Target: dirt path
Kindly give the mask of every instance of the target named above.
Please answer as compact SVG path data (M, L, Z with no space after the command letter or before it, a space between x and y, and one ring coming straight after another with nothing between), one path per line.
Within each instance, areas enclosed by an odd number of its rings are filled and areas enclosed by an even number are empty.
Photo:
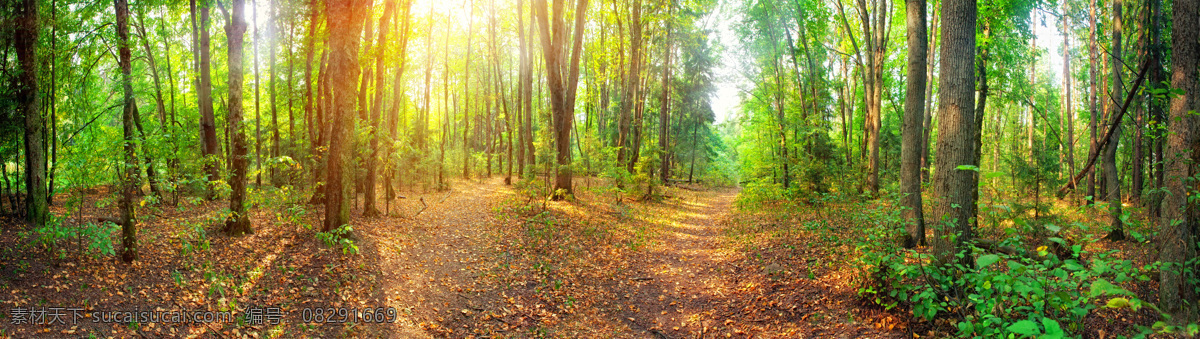
M738 189L663 188L663 201L618 203L587 189L577 189L577 200L528 207L516 212L504 200L517 195L499 179L456 183L451 191L408 197L395 217L384 218L365 231L375 242L382 277L378 299L401 311L400 320L389 331L391 337L616 337L620 338L819 337L896 337L905 333L881 331L870 310L864 311L843 277L820 265L828 255L815 250L750 247L733 239L733 205ZM417 216L423 197L429 207Z
M510 192L497 177L477 182L458 182L449 191L415 195L410 195L399 203L395 216L383 219L382 224L368 231L379 249L380 269L383 273L382 292L388 306L397 308L401 316L393 329L393 337L416 338L449 333L447 327L456 317L463 318L479 309L478 305L472 305L478 283L479 269L486 258L490 229L499 226L493 208ZM429 206L422 212L420 199Z

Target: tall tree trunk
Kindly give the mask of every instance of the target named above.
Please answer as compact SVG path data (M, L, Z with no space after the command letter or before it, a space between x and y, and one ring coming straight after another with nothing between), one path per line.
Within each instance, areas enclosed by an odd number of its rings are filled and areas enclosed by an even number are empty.
M248 159L246 139L243 123L243 49L246 24L244 20L245 0L232 0L232 13L230 21L226 26L228 46L228 84L229 94L227 123L230 134L231 160L230 158L231 172L229 182L231 189L230 204L229 208L232 214L225 224L226 231L231 235L239 235L253 233L249 218L245 201L246 193Z
M18 108L24 117L24 130L25 176L27 220L32 226L39 227L48 223L48 206L44 131L45 127L41 110L41 99L38 74L38 37L40 28L37 0L23 0L16 8L17 25L14 33L15 47L20 68L17 91ZM128 65L129 50L126 41L122 49L124 65ZM116 10L120 19L123 6L128 7L124 0L116 0ZM132 152L132 133L127 133L125 147L128 152ZM126 87L129 79L129 66L122 68ZM127 97L126 103L132 102L131 97ZM128 33L126 28L123 36L127 38ZM132 201L132 195L126 198ZM137 161L130 156L130 161ZM133 202L128 202L131 208ZM127 202L122 200L123 206Z
M1105 149L1102 164L1106 185L1105 197L1109 203L1110 231L1106 238L1110 240L1124 240L1123 223L1121 219L1122 209L1121 181L1117 171L1116 156L1121 134L1122 124L1117 112L1123 108L1116 104L1110 103L1108 112L1111 128L1115 129L1110 138ZM1125 97L1122 78L1123 50L1122 40L1123 34L1122 0L1114 0L1113 5L1113 17L1111 59L1111 91L1108 97L1112 100L1118 100Z
M525 165L527 162L527 157L533 157L532 153L527 151L525 144L527 128L525 127L524 120L531 113L525 109L525 99L528 92L525 74L529 71L528 45L526 41L524 17L523 11L524 5L524 0L517 0L516 12L518 23L516 29L518 37L519 58L518 63L518 87L515 102L517 116L518 144L516 148L517 156L517 176L523 178L525 174Z
M636 102L640 63L642 55L641 49L642 45L641 0L634 0L632 7L632 17L630 21L630 58L629 67L625 77L625 82L622 95L618 125L618 163L626 166L628 171L632 172L633 164L630 160L633 149L633 141L631 140L630 129L633 122L631 114Z
M353 130L355 90L354 82L359 76L360 70L357 65L363 21L367 13L367 4L360 0L326 0L326 15L329 32L330 59L329 72L333 74L330 86L333 101L330 114L330 132L325 194L326 200L322 231L329 231L348 223L350 210L346 176L349 171L350 134Z
M1150 91L1163 88L1162 84L1166 81L1162 63L1164 62L1163 57L1161 37L1162 13L1162 0L1150 0L1151 22L1149 34L1150 38L1149 57L1151 61L1147 82ZM1160 189L1164 187L1164 168L1165 162L1163 145L1169 140L1161 128L1152 130L1154 140L1151 159L1155 182L1152 186ZM1157 123L1161 124L1166 122L1166 116L1164 100L1156 98L1148 103L1151 119ZM1151 215L1155 217L1161 217L1161 205L1163 194L1156 189L1149 207Z
M406 69L408 59L407 54L407 48L409 41L411 18L411 9L413 0L404 0L402 25L398 32L400 36L400 45L397 51L400 56L397 61L396 71L394 76L391 106L391 117L388 128L390 135L390 142L385 144L384 157L390 157L392 153L391 149L388 145L399 140L399 129L408 126L398 126L398 122L402 123L408 121L404 114L406 106L404 100L404 79L403 75ZM385 183L389 202L395 195L391 181L398 176L397 171L392 161L385 161L385 164L389 164Z
M671 60L673 52L672 47L672 28L670 19L668 19L665 45L664 52L664 63L662 77L662 91L659 108L659 115L658 152L660 169L659 174L659 180L664 184L668 183L670 166L668 147L669 147L670 96L670 76ZM667 17L670 18L673 12L673 5L668 10Z
M200 15L199 24L198 71L199 75L197 95L200 114L201 137L202 153L204 157L204 167L208 182L211 183L220 180L218 155L221 149L218 141L211 89L211 67L209 21L210 6L207 2L203 1L199 8ZM216 191L215 186L209 184L206 199L211 200L216 199Z
M935 33L937 29L938 17L935 5L935 11L926 17L933 18L928 32L927 41L929 45L927 49L927 65L928 70L926 82L925 95L923 127L921 163L922 179L923 182L928 182L931 177L929 166L930 164L930 138L933 127L932 123L933 109L932 103L934 82L933 77L935 66L936 44Z
M114 0L114 6L116 17L116 23L118 50L118 62L121 73L121 77L123 92L123 135L124 169L122 175L122 192L120 204L122 233L122 261L131 262L138 259L136 219L134 212L134 198L138 183L135 179L137 175L137 170L135 165L138 161L135 152L135 116L136 104L133 94L131 71L132 72L131 53L129 43L129 12L127 0ZM26 13L33 13L25 17L36 17L35 1L26 0ZM39 199L31 199L31 204L36 203Z
M276 99L276 88L277 72L276 61L278 41L282 36L279 32L277 6L272 6L268 29L269 38L268 49L269 80L268 87L268 101L270 106L271 116L271 143L270 158L278 158L280 155L280 132L281 128L279 124ZM276 166L271 165L269 160L268 165L270 167L268 179L271 185L278 186L280 178Z
M371 124L369 131L370 146L371 150L366 162L367 168L367 175L365 183L364 212L364 217L374 217L380 214L376 206L377 166L377 159L381 156L380 143L381 114L384 92L383 88L385 72L384 63L384 52L389 32L390 24L396 5L396 0L386 0L385 8L379 23L377 44L380 48L375 51L376 73L376 88L370 114ZM399 91L397 86L393 91Z
M1181 90L1184 94L1170 98L1170 121L1166 153L1166 195L1163 201L1161 212L1160 230L1161 248L1158 260L1164 264L1160 270L1159 298L1163 311L1173 315L1172 321L1177 324L1193 323L1196 318L1196 305L1188 303L1197 299L1196 287L1190 278L1194 276L1195 267L1188 264L1196 257L1197 221L1197 206L1188 199L1196 194L1195 186L1187 180L1196 175L1200 154L1196 145L1200 135L1197 130L1200 126L1198 118L1190 112L1200 109L1200 87L1197 83L1200 54L1200 5L1197 0L1176 0L1174 4L1172 39L1173 46L1171 88Z
M1063 69L1063 102L1062 111L1066 118L1066 161L1069 167L1070 180L1074 181L1074 174L1076 171L1074 153L1074 147L1075 143L1074 136L1074 120L1075 114L1072 97L1072 90L1073 76L1071 70L1070 37L1068 33L1070 28L1069 22L1069 18L1064 18L1062 23L1063 43L1063 58L1064 62ZM1067 11L1065 2L1063 5L1063 12Z
M906 208L903 212L909 237L905 245L911 247L925 244L925 235L921 194L921 166L923 129L925 85L926 79L926 60L928 47L926 27L926 0L906 0L907 41L909 45L905 108L902 130L900 185L902 197L901 205Z
M536 11L546 70L552 108L553 131L556 147L556 175L552 198L556 200L562 199L572 194L572 172L570 168L570 150L573 109L579 72L579 62L588 0L578 0L575 13L574 35L565 27L565 9L562 0L555 0L553 10L554 16L552 29L548 17L546 0L537 0L534 5ZM566 40L569 35L573 35L573 44L571 48L568 73L564 75L560 57L565 56Z
M1100 57L1098 53L1097 31L1096 0L1091 0L1089 8L1089 22L1090 26L1089 43L1089 75L1090 79L1089 94L1089 109L1090 113L1089 130L1090 135L1089 154L1095 154L1099 145L1099 141L1097 138L1097 127L1099 123L1098 108L1098 61ZM1093 204L1096 200L1096 180L1095 171L1090 171L1087 177L1087 188L1088 204Z
M948 220L953 227L935 228L934 251L941 262L948 263L973 236L976 202L972 188L978 184L974 171L959 169L959 165L976 165L974 145L977 138L974 107L974 66L976 45L975 30L977 18L976 0L945 0L942 4L941 51L941 62L939 74L939 128L934 179L934 216L939 220Z
M865 46L868 54L866 72L865 95L867 113L864 120L865 144L868 153L867 188L874 195L879 194L879 153L882 107L883 77L883 70L887 47L890 10L888 6L889 2L880 0L863 1L858 1L860 17L864 34Z
M470 100L471 96L470 89L470 81L471 69L470 71L472 49L474 5L473 0L468 0L467 3L470 8L469 10L466 49L466 53L464 61L463 82L464 89L463 124L463 169L462 174L464 179L470 179L470 165L471 149L469 140L470 130Z

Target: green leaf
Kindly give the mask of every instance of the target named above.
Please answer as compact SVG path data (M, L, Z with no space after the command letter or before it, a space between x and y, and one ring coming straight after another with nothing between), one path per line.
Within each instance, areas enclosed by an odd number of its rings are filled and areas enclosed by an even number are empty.
M1041 330L1035 322L1028 320L1021 320L1007 327L1008 331L1024 335L1035 336L1041 334Z
M1000 261L1002 259L998 255L992 254L986 254L988 255L983 255L977 258L976 263L977 267L982 268L986 267Z
M1131 305L1129 300L1125 298L1121 297L1116 297L1108 301L1106 305L1107 308L1112 308L1117 309L1127 307Z
M1060 326L1058 322L1052 319L1048 318L1043 318L1042 323L1045 328L1045 334L1039 337L1039 339L1060 339L1064 337L1065 333Z
M1061 227L1056 225L1051 224L1047 224L1043 227L1052 234L1056 234L1060 232L1061 231Z
M1090 290L1089 297L1094 298L1100 295L1107 293L1116 287L1103 278L1099 278L1091 284Z
M955 168L958 170L968 170L978 172L979 170L980 169L976 166L972 165L960 165Z

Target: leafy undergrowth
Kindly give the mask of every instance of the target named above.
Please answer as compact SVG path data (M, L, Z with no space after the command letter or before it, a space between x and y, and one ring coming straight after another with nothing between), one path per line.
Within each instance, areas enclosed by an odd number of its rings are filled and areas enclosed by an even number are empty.
M359 308L383 306L376 296L380 277L376 256L347 254L354 249L364 254L377 252L369 242L325 243L313 225L319 225L319 217L301 202L308 194L265 188L251 191L251 214L256 233L240 237L228 237L222 231L227 202L192 199L173 207L150 202L139 207L139 259L131 264L119 262L111 251L121 246L115 235L91 236L74 230L95 227L97 218L117 216L115 205L104 187L82 196L89 209L69 211L57 203L51 210L57 215L76 213L50 228L30 229L22 223L6 220L0 240L0 306L5 309L0 324L0 336L37 337L286 337L381 336L390 329L377 323L347 322L316 317L317 309ZM226 320L217 312L210 321L179 323L170 318L158 322L135 315L127 320L122 313L114 320L111 312L195 311L229 312ZM42 324L16 324L15 309L47 311ZM46 242L48 234L60 233L59 241ZM111 248L89 247L90 243L105 243Z

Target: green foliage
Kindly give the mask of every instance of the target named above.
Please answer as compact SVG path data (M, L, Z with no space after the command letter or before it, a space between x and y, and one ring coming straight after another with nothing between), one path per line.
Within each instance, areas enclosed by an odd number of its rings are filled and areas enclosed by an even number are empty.
M316 234L316 238L329 247L339 247L342 251L343 254L349 254L354 255L359 253L359 249L353 238L353 228L350 224L345 224L327 232L319 232Z
M1043 245L1034 252L991 253L972 245L969 251L958 253L952 264L939 264L927 254L900 248L893 238L899 230L894 227L901 220L894 214L881 216L876 214L870 218L883 221L863 224L868 227L866 239L859 241L857 248L861 255L856 262L863 270L859 280L859 295L888 309L902 307L921 319L947 318L953 320L961 337L990 337L1027 336L1042 338L1072 337L1083 331L1083 319L1092 311L1100 307L1118 308L1127 306L1134 310L1149 305L1119 285L1126 283L1150 280L1155 267L1137 267L1129 260L1120 259L1115 252L1089 253L1080 245L1070 246L1071 257L1060 258ZM1000 242L1000 246L1020 247L1020 238L1013 237Z
M110 256L115 254L113 243L115 236L115 232L119 231L119 227L111 222L95 223L88 223L72 227L64 225L63 219L51 214L48 222L32 229L31 234L35 240L34 244L46 250L55 254L60 258L66 258L70 245L74 244L79 252L94 258L98 258L102 256Z

